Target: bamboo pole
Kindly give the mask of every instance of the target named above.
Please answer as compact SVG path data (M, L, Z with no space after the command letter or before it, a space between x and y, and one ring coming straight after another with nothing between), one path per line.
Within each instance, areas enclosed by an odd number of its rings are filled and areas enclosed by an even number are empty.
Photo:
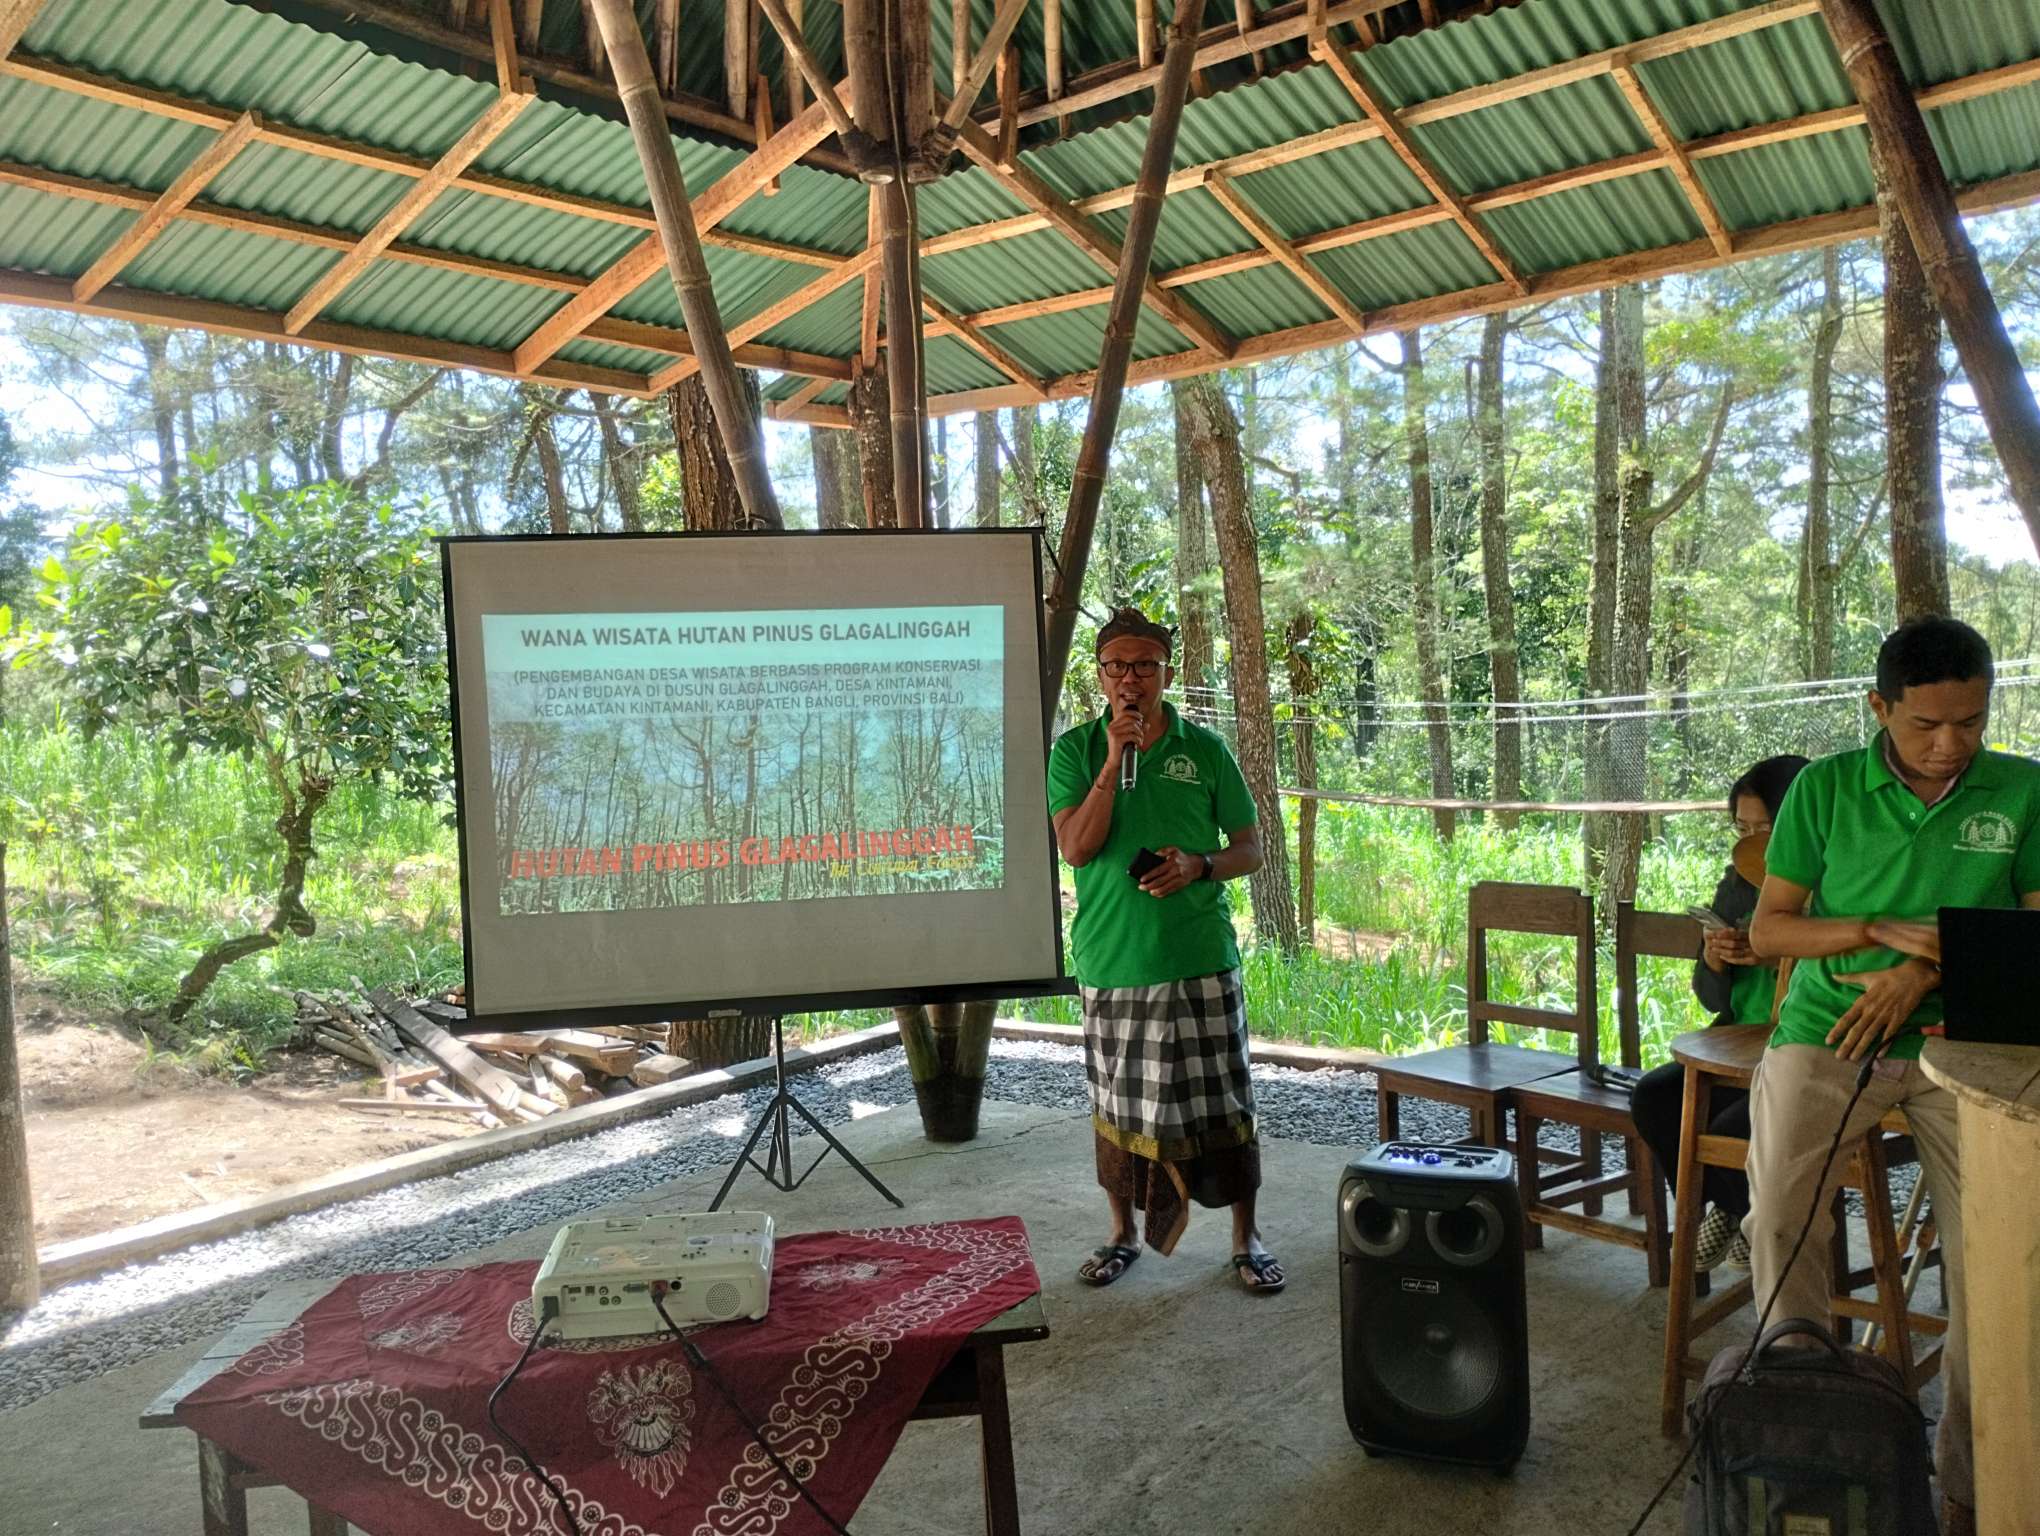
M971 0L951 0L951 97L961 93L968 72L970 57Z
M1915 98L1900 70L1889 39L1868 0L1821 0L1822 12L1865 115L1869 131L1890 177L1896 202L1977 398L2005 472L2009 490L2040 549L2040 409L1964 228L1951 189Z
M722 40L722 57L726 104L733 117L748 119L748 95L750 84L749 51L749 8L747 0L725 0L724 26Z
M911 133L913 32L902 30L901 14L913 8L896 0L844 0L844 45L857 130L872 146L865 179L876 184L887 357L887 376L894 491L900 527L926 525L925 382L921 366L922 306L915 233L916 213L904 163L916 138ZM921 1L920 61L925 69L929 62L926 0Z
M934 86L930 0L892 0L895 20L892 36L905 65L905 102L904 143L916 146L926 141L934 122Z
M1055 580L1048 598L1045 706L1051 721L1068 663L1087 564L1163 203L1163 185L1169 174L1194 57L1201 0L1177 0L1120 259L1096 382L1073 478Z
M831 82L806 44L798 15L800 0L775 0L761 0L763 11L781 40L784 50L795 67L789 74L789 90L794 89L796 81L804 78L813 90L817 101L827 114L831 124L848 147L855 129ZM795 116L801 109L795 105Z
M788 36L801 41L805 47L804 12L804 0L787 0L787 14L790 25L788 32L781 35L783 43ZM798 116L803 108L803 73L799 68L787 70L787 83L790 116ZM834 94L831 90L829 94L833 99Z
M630 0L592 0L646 179L668 267L744 509L753 526L783 527L769 477L759 432L750 413L712 290L681 170L668 129L662 103Z
M31 1187L13 1010L4 843L0 845L0 1314L33 1306L39 1298L39 1276L33 1229Z

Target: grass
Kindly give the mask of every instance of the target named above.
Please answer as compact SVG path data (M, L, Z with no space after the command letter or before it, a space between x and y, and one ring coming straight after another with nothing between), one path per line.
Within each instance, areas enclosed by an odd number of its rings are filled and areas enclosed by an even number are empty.
M0 824L8 824L9 882L15 893L14 948L29 977L76 1002L114 1012L160 1008L204 946L267 920L279 856L266 785L248 763L202 754L175 761L153 739L114 729L88 743L61 718L0 726ZM1455 1041L1463 1033L1465 912L1468 888L1482 878L1576 885L1581 861L1576 820L1528 817L1513 834L1469 819L1447 845L1422 812L1327 803L1319 821L1318 923L1393 939L1379 959L1345 960L1249 945L1244 960L1250 1021L1259 1036L1401 1052ZM443 808L406 800L374 785L342 785L321 817L305 896L320 930L227 968L196 1012L188 1050L209 1065L250 1070L291 1032L290 989L338 990L356 975L372 984L442 988L461 978L457 858ZM1714 823L1686 817L1646 850L1639 900L1671 910L1710 895L1726 853ZM1507 1000L1551 1006L1570 1005L1571 956L1558 941L1512 937L1497 944L1491 972ZM1701 1023L1682 964L1648 964L1639 992L1647 1061L1661 1060L1669 1037ZM791 1032L806 1040L889 1020L882 1010L809 1014ZM1037 1021L1077 1023L1075 998L1017 1001L1008 1011ZM1599 965L1604 1056L1614 1059L1613 960L1605 951Z

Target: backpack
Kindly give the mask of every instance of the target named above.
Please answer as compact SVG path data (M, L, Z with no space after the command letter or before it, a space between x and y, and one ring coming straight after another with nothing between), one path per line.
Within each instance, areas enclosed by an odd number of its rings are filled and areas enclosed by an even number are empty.
M1841 1346L1820 1323L1789 1318L1767 1328L1752 1352L1738 1344L1715 1355L1688 1413L1697 1464L1685 1504L1685 1536L1938 1536L1929 1487L1931 1464L1924 1417L1894 1367L1881 1358ZM1780 1340L1805 1334L1815 1347L1784 1347Z

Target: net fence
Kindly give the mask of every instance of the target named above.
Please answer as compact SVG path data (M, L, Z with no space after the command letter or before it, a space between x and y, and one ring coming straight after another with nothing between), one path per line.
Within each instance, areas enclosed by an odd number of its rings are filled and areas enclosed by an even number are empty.
M1308 726L1321 791L1328 797L1478 808L1495 802L1498 726L1514 726L1521 766L1518 792L1510 802L1551 809L1718 810L1728 784L1762 758L1790 752L1813 758L1866 745L1877 729L1865 696L1875 679L1863 676L1691 692L1531 701L1501 709L1485 701L1433 704L1360 698L1330 689L1303 703L1277 691L1275 712L1281 781L1287 793L1297 792L1299 742ZM2040 657L1998 663L1987 742L2001 750L2040 757ZM1231 691L1218 688L1184 689L1180 704L1188 716L1234 740L1237 714ZM1448 801L1433 791L1431 732L1440 720L1450 749L1452 794Z

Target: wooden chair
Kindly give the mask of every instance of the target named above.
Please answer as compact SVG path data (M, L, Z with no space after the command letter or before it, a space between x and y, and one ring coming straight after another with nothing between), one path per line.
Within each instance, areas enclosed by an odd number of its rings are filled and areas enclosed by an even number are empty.
M1846 1340L1850 1318L1869 1318L1878 1325L1878 1347L1915 1392L1939 1367L1940 1348L1915 1358L1911 1333L1945 1333L1946 1319L1910 1311L1910 1291L1899 1266L1906 1245L1893 1228L1887 1175L1890 1164L1913 1155L1902 1111L1894 1111L1849 1154L1832 1212L1835 1235L1830 1249L1831 1327ZM1691 1272L1700 1216L1698 1189L1703 1166L1745 1167L1748 1141L1707 1133L1714 1085L1748 1088L1771 1032L1769 1025L1730 1025L1695 1031L1673 1041L1673 1056L1685 1069L1680 1165L1677 1171L1671 1266L1674 1274ZM1681 1436L1686 1385L1702 1376L1709 1361L1693 1349L1697 1340L1752 1302L1752 1278L1742 1274L1700 1308L1689 1285L1669 1286L1661 1399L1661 1433L1669 1439ZM1864 1193L1870 1254L1867 1268L1851 1268L1843 1206L1846 1190L1853 1187ZM1931 1229L1921 1228L1915 1236L1920 1249L1911 1268L1924 1268ZM1875 1297L1856 1297L1853 1292L1874 1282Z
M1663 1185L1648 1147L1635 1133L1628 1083L1603 1079L1597 1070L1598 1039L1582 1038L1580 1067L1519 1086L1513 1093L1518 1173L1524 1209L1526 1247L1541 1247L1544 1225L1645 1251L1649 1286L1664 1286L1670 1273L1669 1235ZM1632 902L1617 905L1616 938L1618 1035L1623 1067L1640 1068L1637 959L1641 956L1673 957L1690 963L1700 952L1700 924L1685 915L1637 910ZM1574 1126L1580 1134L1580 1155L1557 1154L1539 1145L1538 1130L1545 1122ZM1626 1143L1627 1167L1622 1173L1604 1174L1601 1157L1603 1135L1619 1136ZM1602 1216L1603 1197L1616 1189L1626 1190L1630 1215L1642 1219L1642 1228Z
M1503 1147L1504 1118L1511 1092L1522 1084L1566 1071L1576 1060L1564 1054L1489 1041L1489 1025L1496 1023L1569 1032L1579 1038L1583 1054L1597 1050L1596 952L1591 898L1576 890L1532 884L1480 882L1471 889L1468 907L1467 1043L1382 1061L1376 1068L1379 1133L1384 1142L1400 1139L1399 1099L1404 1095L1464 1107L1472 1117L1472 1143ZM1575 946L1575 997L1573 1011L1559 1011L1495 1002L1489 990L1488 935L1495 931L1571 937Z

